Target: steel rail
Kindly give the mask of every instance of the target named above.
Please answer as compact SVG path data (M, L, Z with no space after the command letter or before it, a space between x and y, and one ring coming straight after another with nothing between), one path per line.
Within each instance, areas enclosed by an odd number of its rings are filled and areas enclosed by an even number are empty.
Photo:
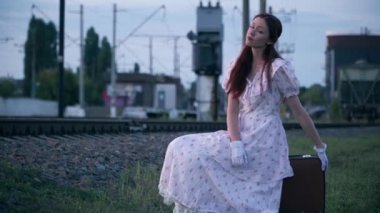
M221 130L226 130L226 122L208 122L186 121L169 121L147 120L130 120L108 119L86 119L64 118L32 118L10 117L8 118L0 118L0 136L4 136L47 135L63 135L86 134L128 133L139 132L205 132ZM358 127L380 126L380 124L360 123L316 123L316 128L335 128ZM297 123L284 123L284 129L301 129L300 125Z

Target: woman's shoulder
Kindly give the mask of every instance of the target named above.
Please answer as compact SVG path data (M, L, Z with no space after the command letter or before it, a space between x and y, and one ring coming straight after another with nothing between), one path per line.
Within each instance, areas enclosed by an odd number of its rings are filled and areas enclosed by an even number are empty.
M289 61L282 58L278 58L274 59L271 65L272 65L272 78L276 72L282 67L282 68L288 70L286 69L291 69L292 66L290 62Z
M275 58L272 63L272 68L275 70L282 66L290 63L290 62L282 58Z

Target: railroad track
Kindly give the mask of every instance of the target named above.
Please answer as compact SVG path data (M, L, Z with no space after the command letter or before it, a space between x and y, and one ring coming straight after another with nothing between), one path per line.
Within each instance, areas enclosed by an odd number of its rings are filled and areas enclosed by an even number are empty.
M5 136L42 135L62 135L85 134L127 133L140 132L205 132L226 129L226 122L207 122L185 121L168 121L146 120L129 120L107 119L72 119L66 118L62 119L58 118L18 118L0 118L0 136ZM316 123L317 128L333 128L356 127L380 126L380 124L352 123ZM297 129L301 128L298 123L284 123L284 129Z

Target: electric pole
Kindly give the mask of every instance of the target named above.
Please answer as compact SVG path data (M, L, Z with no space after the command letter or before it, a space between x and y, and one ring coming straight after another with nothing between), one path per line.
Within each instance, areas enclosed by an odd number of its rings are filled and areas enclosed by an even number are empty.
M80 8L80 62L79 81L79 103L81 108L84 109L85 104L84 87L84 53L83 34L83 6L81 3Z
M149 40L149 66L150 74L153 74L153 42L154 38L164 38L173 39L174 43L173 48L174 48L173 63L174 76L179 78L180 67L179 63L178 44L178 40L182 37L184 37L185 36L175 35L149 34L136 34L138 35L133 35L133 37L147 37Z
M58 58L59 78L59 83L58 88L59 86L58 93L59 100L58 113L58 117L62 118L63 116L65 103L64 96L64 45L64 36L65 10L65 0L60 0L59 21L59 49Z
M80 60L79 79L79 100L79 104L82 109L84 109L85 102L84 93L84 52L83 33L83 6L81 3L80 5L79 13L80 17L80 45L79 43L80 51ZM74 11L72 12L78 14L78 11Z
M266 13L266 0L260 0L260 8L259 6L260 10L261 15L262 13Z
M243 0L242 5L243 3L242 18L242 45L244 48L245 42L246 32L247 32L250 22L249 8L250 8L249 4L249 0ZM266 13L266 0L260 0L259 4L260 12L261 13Z
M111 118L115 118L116 116L116 90L115 86L117 76L116 63L116 47L117 49L116 42L116 36L117 12L123 11L121 10L117 10L117 5L115 4L113 4L113 42L112 47L111 66L111 86L109 91L110 91L111 100L110 103L110 116Z
M36 30L34 26L33 25L32 34L32 43L33 47L32 52L32 65L31 82L31 97L34 98L36 97Z
M153 40L152 36L149 36L149 69L151 76L153 73Z
M174 36L174 63L173 61L174 67L174 75L176 78L180 78L180 67L179 63L180 61L178 51L178 41L180 37L178 36Z
M116 71L116 18L117 8L116 4L113 4L113 42L112 49L111 68L111 86L110 90L111 94L110 109L110 116L111 118L115 118L116 116L116 102L115 91Z
M284 27L286 25L289 25L285 28L290 30L290 32L286 33L291 36L287 38L288 42L284 42L284 37L283 39L276 42L276 48L278 52L288 60L292 60L290 56L295 52L295 44L291 35L292 30L291 23L292 22L294 18L293 18L296 14L297 13L295 9L293 9L289 11L287 11L283 9L278 10L277 12L273 11L271 7L269 7L271 15L274 12L281 21Z
M243 0L243 6L242 23L242 45L244 48L245 42L246 32L247 32L250 20L249 19L249 0Z
M32 42L32 54L31 71L31 98L35 98L36 96L36 88L35 90L36 82L36 29L34 25L33 26L31 30ZM31 8L32 13L32 17L34 17L34 11L35 5L33 4Z

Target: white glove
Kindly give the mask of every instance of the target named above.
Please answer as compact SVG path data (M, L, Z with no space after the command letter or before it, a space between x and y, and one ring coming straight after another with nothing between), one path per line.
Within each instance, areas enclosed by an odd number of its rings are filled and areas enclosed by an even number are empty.
M321 167L322 171L325 171L327 169L328 165L328 159L326 153L327 146L324 142L323 144L324 148L318 148L315 146L313 146L313 148L317 154L320 160L321 160L321 165L322 163Z
M247 159L247 155L244 149L244 147L243 143L239 140L240 141L234 141L230 142L231 156L232 165L236 167L241 166L247 164L248 160Z

